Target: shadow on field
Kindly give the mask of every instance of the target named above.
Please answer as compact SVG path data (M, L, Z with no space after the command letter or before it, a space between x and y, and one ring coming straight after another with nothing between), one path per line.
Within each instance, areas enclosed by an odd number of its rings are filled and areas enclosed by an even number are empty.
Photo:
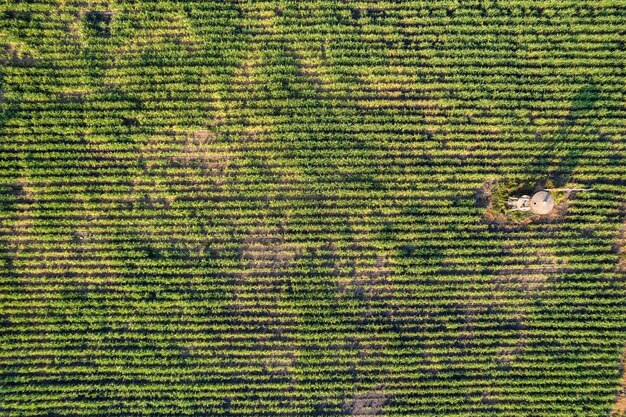
M551 181L556 188L565 186L578 166L585 151L581 145L581 139L574 139L578 136L584 135L594 123L595 117L596 104L600 95L600 89L595 83L591 82L580 89L572 101L569 113L566 117L566 121L562 124L552 140L546 143L541 156L530 164L531 170L542 176L543 182ZM594 139L589 135L584 142L589 142Z
M508 209L506 199L511 195L532 194L544 188L562 188L570 186L576 170L584 159L590 144L602 138L595 126L597 119L597 105L600 95L600 88L593 82L589 82L580 88L572 100L568 114L558 128L542 145L537 147L541 152L535 159L528 163L529 178L502 178L486 181L475 193L475 205L485 209L485 221L496 230L517 230L524 227L526 223L533 222L532 218L527 218L523 221L517 221L506 215ZM568 205L569 193L557 206L552 216L546 216L544 220L552 221L564 213ZM541 140L541 133L536 138Z

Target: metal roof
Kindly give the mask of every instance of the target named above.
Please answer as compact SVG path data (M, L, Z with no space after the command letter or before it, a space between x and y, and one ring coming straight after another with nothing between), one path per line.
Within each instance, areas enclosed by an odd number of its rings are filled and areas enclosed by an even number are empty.
M530 201L529 206L533 213L543 215L550 213L554 207L555 202L551 194L547 191L539 191L533 195Z

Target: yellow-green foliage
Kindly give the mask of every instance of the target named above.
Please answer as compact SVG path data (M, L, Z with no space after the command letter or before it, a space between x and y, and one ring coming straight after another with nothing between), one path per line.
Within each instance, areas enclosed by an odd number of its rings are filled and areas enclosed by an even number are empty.
M620 260L625 188L624 93L626 6L623 1L295 0L123 0L7 0L0 2L0 416L328 416L607 416L616 402L626 323L626 286ZM502 215L507 196L572 185L594 190L576 195L558 215L507 224L477 200L477 189L493 181L492 210Z

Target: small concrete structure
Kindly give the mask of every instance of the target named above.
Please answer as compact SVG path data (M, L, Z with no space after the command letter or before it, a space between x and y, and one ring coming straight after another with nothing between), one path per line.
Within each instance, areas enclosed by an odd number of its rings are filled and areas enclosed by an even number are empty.
M509 197L508 204L508 205L512 207L511 211L530 211L531 209L529 205L530 198L527 194L522 196L518 198L514 197Z
M509 197L508 204L511 208L510 211L531 211L535 214L544 215L548 214L553 210L555 203L554 199L548 190L543 190L534 194L531 199L527 194L520 197Z
M554 207L555 203L554 199L549 192L544 190L545 191L540 191L534 194L530 200L529 206L533 213L541 215L545 215L550 213Z

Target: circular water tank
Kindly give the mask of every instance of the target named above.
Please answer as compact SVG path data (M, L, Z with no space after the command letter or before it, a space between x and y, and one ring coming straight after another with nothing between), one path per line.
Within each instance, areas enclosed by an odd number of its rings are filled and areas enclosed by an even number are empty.
M533 213L543 215L550 213L554 207L554 199L548 191L539 191L533 195L530 201L529 206Z

